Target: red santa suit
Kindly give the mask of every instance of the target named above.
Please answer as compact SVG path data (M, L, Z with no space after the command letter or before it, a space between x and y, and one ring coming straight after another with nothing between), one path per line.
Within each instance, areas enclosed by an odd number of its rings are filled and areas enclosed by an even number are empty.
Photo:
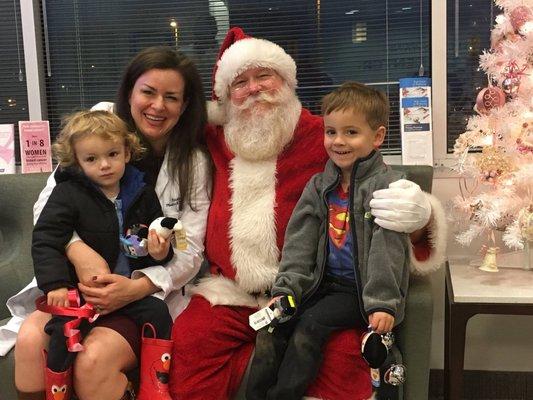
M268 302L268 291L276 275L287 223L305 185L312 175L323 170L327 157L323 144L323 119L310 114L306 109L302 109L291 141L275 160L251 161L235 155L227 147L222 126L210 126L207 131L207 141L215 166L213 189L206 234L206 257L209 262L211 275L203 279L193 290L195 294L186 310L176 320L173 327L174 343L170 383L170 391L174 399L201 400L220 400L232 398L239 387L252 353L256 334L249 326L247 317ZM307 396L330 400L367 399L371 396L369 369L360 352L360 337L362 333L353 329L334 333L325 348L322 367L315 381L308 390ZM252 66L263 66L275 69L293 89L296 83L294 62L278 45L258 39L243 39L241 30L233 28L222 47L223 56L215 73L215 92L219 98L238 74ZM426 259L429 254L422 245L420 254ZM231 56L229 68L224 58Z

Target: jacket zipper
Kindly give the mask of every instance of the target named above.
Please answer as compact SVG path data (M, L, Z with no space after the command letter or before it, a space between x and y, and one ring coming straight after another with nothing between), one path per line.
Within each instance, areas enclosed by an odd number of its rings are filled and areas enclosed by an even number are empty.
M129 218L131 211L140 197L144 192L146 189L146 185L143 185L137 192L130 203L130 204L126 210L123 209L123 214L122 229L124 230L125 227L129 225ZM118 225L120 225L118 220L118 216L116 212L115 213L115 217L117 224ZM118 226L119 235L118 234L117 238L125 232L120 232L120 226ZM114 204L116 210L116 201ZM120 249L120 243L118 243L119 247ZM150 224L153 221L149 221Z
M123 220L124 224L128 219L130 212L135 204L146 189L146 185L143 185L132 200L127 210L125 210L124 215L124 222ZM149 221L150 224L153 221Z
M349 200L349 221L352 234L352 245L353 265L356 284L356 293L358 298L359 308L362 317L367 325L369 322L363 306L362 291L362 286L359 267L359 259L357 243L357 234L355 229L353 199L353 195L355 188L355 178L357 169L361 159L357 159L353 167L350 179ZM366 156L363 160L367 160Z
M322 196L322 200L326 208L326 219L325 228L326 232L325 241L323 248L323 258L322 265L316 267L320 268L320 275L319 279L314 282L312 287L304 294L302 296L302 304L314 294L318 288L323 279L325 269L325 265L327 260L328 236L329 216L329 209L327 201L327 196L339 183L340 178L338 173L336 180L329 186L325 189Z

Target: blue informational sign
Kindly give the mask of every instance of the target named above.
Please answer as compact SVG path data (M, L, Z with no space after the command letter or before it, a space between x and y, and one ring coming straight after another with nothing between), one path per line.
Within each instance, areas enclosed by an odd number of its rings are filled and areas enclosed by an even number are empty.
M404 78L399 80L400 100L400 121L402 141L402 164L422 164L433 165L433 157L432 124L431 99L431 79L426 77L415 77L413 78Z

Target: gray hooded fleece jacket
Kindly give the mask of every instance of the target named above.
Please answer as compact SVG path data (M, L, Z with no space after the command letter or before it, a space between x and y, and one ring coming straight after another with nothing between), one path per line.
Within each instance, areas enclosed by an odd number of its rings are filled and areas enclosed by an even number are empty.
M353 167L349 192L350 216L350 230L353 237L354 247L352 251L361 314L368 323L368 315L378 311L385 311L395 317L395 326L403 320L409 276L409 235L385 229L374 223L374 218L370 213L369 203L375 190L387 188L391 182L402 178L402 174L392 170L385 164L379 151L374 151L365 158L357 160ZM295 297L297 304L301 304L310 298L319 286L327 269L328 235L329 217L328 213L327 194L334 190L340 182L341 172L330 159L324 171L312 177L306 186L298 202L288 223L279 271L272 289L272 296L291 295Z

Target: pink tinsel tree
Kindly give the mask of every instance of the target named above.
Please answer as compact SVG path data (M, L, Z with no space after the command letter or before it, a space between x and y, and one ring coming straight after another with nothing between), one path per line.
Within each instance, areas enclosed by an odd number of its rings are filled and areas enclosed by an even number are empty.
M480 68L486 73L488 80L487 86L478 93L474 108L476 114L469 118L465 132L456 140L454 150L457 160L457 170L463 177L460 182L461 194L454 199L452 219L460 229L455 238L463 245L469 245L473 239L479 236L488 238L490 246L494 246L494 231L502 231L504 244L513 249L522 249L532 241L533 183L533 0L495 0L496 5L504 11L497 16L495 25L491 33L491 49L483 51L480 57Z

